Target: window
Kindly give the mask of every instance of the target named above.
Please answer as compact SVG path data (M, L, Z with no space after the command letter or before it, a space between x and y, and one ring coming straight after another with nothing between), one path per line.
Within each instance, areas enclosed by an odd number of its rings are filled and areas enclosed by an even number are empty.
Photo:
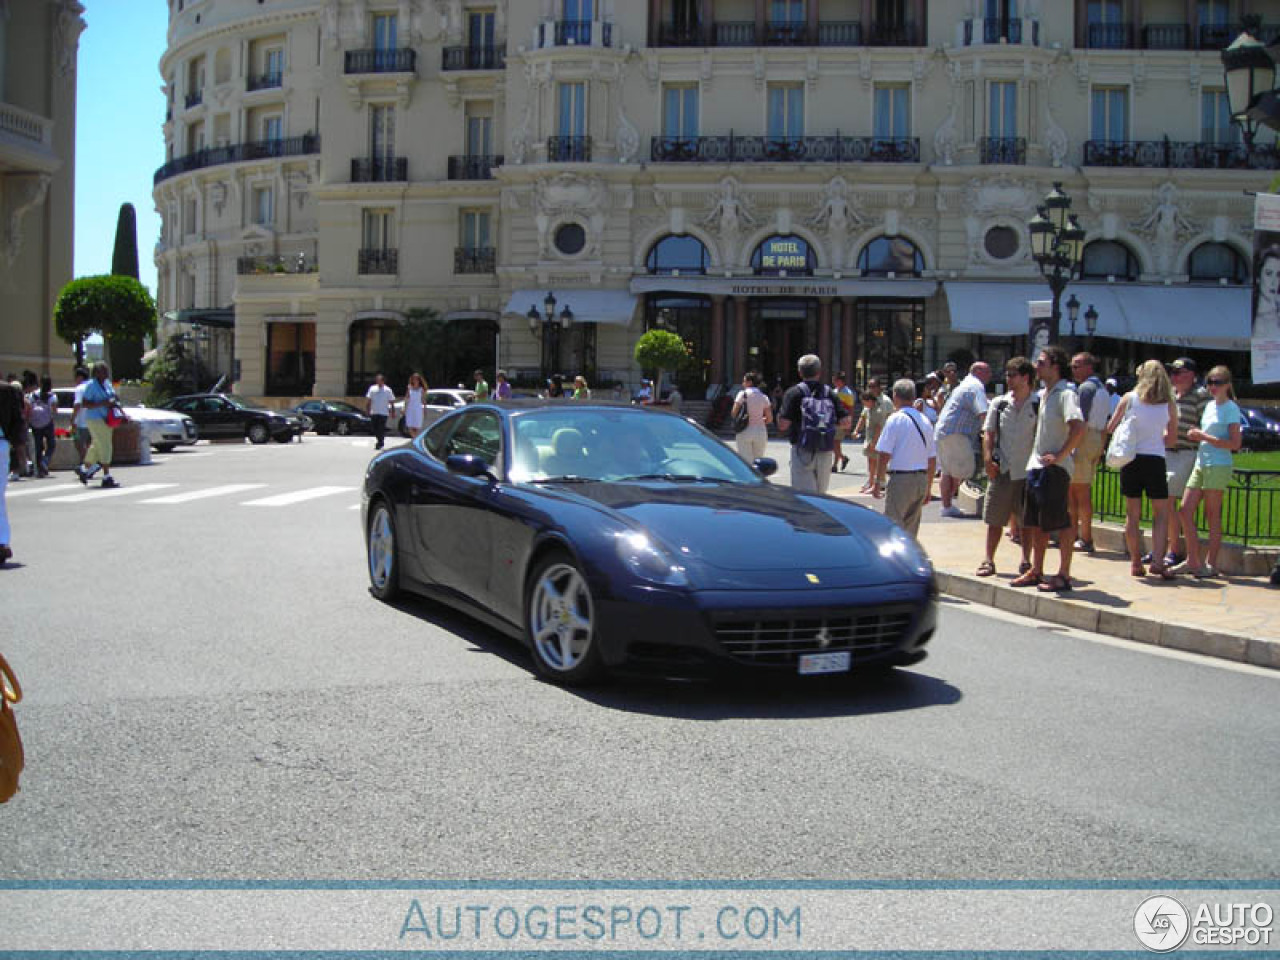
M585 110L586 85L581 81L571 83L560 83L557 90L558 102L558 134L563 137L581 137L586 135Z
M910 87L905 84L876 84L874 91L874 102L873 131L875 139L888 139L905 138L910 136Z
M486 210L463 210L460 215L460 245L464 248L471 251L491 247L490 228L490 212Z
M362 317L355 320L350 327L348 350L347 394L351 396L363 396L379 371L381 345L401 326L397 320L390 318Z
M493 155L492 142L493 118L491 114L492 106L487 104L468 104L466 123L466 155L470 157L487 157Z
M651 248L646 263L649 274L705 274L710 264L708 252L701 241L690 235L669 235L660 240Z
M1138 267L1137 260L1127 247L1117 241L1099 240L1088 244L1083 251L1082 278L1106 280L1112 276L1118 280L1133 281L1138 278Z
M269 115L262 118L261 127L261 139L265 141L272 141L277 142L283 139L283 118L279 115Z
M377 14L372 17L372 32L374 49L380 51L394 51L397 46L397 16L393 14Z
M195 153L201 150L205 147L205 132L203 123L197 123L188 127L187 132L187 153Z
M911 241L903 237L880 236L874 239L863 248L858 257L857 266L864 276L884 276L892 273L896 276L918 276L924 269L923 258L918 249Z
M197 217L197 199L193 196L188 196L185 201L184 206L184 210L183 229L185 234L189 235L196 234L198 230Z
M567 21L591 21L593 17L593 0L564 0L563 8L564 12L563 19Z
M274 222L274 192L271 186L265 187L254 187L253 192L253 222L258 225L269 226Z
M263 57L263 75L274 82L278 82L284 72L284 50L278 46L265 49Z
M202 57L191 60L188 66L187 91L189 97L193 95L198 96L202 93L203 85L203 71L204 61Z
M805 0L772 0L770 15L770 21L775 24L803 24L805 20Z
M391 105L370 105L370 155L373 160L391 162L395 155L395 107Z
M791 140L804 137L804 88L802 84L770 84L768 90L768 108L767 129L769 138L773 140Z
M265 391L269 396L295 396L306 395L311 392L315 377L316 328L315 322L272 322L267 324L267 365ZM323 404L316 404L313 409L323 409Z
M477 11L468 12L467 20L468 26L468 45L473 49L489 49L495 46L495 12L491 10Z
M443 460L452 455L473 455L482 459L493 469L498 463L501 447L501 427L497 416L487 411L475 411L470 413L463 414L455 430L443 446L440 456Z
M663 90L663 137L679 139L692 139L698 137L698 89L697 85L665 84Z
M1111 142L1123 142L1127 140L1128 88L1096 87L1092 90L1091 105L1091 137L1092 141Z
M1017 137L1017 83L1008 81L999 81L989 83L988 132L989 137L1000 139L1009 139Z
M1201 141L1207 143L1234 144L1240 141L1239 127L1231 122L1231 116L1227 93L1223 90L1206 90L1201 93Z
M1234 248L1222 243L1205 243L1194 249L1189 259L1188 270L1191 282L1217 282L1224 279L1229 283L1242 285L1248 282L1248 272L1244 259Z
M1094 48L1123 48L1128 46L1128 26L1123 20L1123 0L1088 0L1087 9L1087 46Z
M362 212L362 226L363 248L369 250L386 250L394 248L392 232L392 210L383 210L367 209Z

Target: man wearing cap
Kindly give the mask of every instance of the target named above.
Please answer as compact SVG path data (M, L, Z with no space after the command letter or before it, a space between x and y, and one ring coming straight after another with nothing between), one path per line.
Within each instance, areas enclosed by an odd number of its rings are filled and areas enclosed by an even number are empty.
M1212 399L1206 390L1196 384L1197 366L1194 360L1185 357L1176 359L1168 368L1178 407L1178 429L1176 446L1166 450L1166 467L1171 509L1168 522L1168 554L1164 559L1165 566L1175 566L1187 557L1184 536L1199 536L1195 529L1184 531L1181 519L1180 502L1196 460L1198 444L1188 438L1189 430L1199 429L1203 412Z

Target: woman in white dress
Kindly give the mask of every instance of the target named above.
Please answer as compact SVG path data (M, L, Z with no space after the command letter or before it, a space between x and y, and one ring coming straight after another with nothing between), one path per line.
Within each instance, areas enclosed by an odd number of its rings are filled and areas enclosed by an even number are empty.
M426 399L427 385L422 376L416 372L410 375L407 389L405 403L404 420L411 437L415 437L422 432Z

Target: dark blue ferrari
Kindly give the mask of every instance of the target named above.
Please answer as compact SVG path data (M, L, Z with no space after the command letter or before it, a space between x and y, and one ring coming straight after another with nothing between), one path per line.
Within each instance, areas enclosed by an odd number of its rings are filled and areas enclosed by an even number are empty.
M874 511L837 498L795 493L766 479L777 467L770 459L748 465L714 436L677 414L622 405L547 401L524 404L469 405L443 418L410 444L384 451L370 462L365 479L362 512L373 595L387 601L405 589L453 605L529 645L538 674L562 684L582 684L612 670L705 676L737 669L819 675L906 665L921 661L936 625L936 585L931 564L912 537Z

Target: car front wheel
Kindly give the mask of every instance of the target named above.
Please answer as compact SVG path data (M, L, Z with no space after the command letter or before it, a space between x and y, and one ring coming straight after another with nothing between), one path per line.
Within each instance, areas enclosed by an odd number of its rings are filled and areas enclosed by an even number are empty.
M399 569L394 521L388 503L379 499L373 508L367 531L367 552L371 591L376 598L388 602L399 594Z
M248 427L247 434L249 440L255 444L265 444L270 439L270 433L265 423L255 422Z
M530 578L526 606L526 628L533 654L535 670L544 679L567 686L583 685L597 679L603 671L595 622L593 599L585 577L575 562L565 554L553 554L540 561Z

